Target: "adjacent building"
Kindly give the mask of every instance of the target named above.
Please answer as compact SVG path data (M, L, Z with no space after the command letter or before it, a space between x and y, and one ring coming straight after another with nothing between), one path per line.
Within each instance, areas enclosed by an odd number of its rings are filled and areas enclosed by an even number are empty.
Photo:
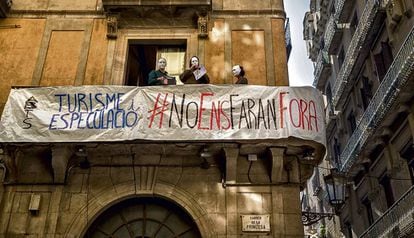
M326 122L328 150L325 160L321 163L308 183L308 192L304 197L307 208L316 212L335 213L334 219L323 219L313 225L311 229L326 237L411 237L414 232L414 159L413 149L414 121L413 107L414 57L414 2L410 0L359 0L355 1L347 0L330 1L322 0L310 0L310 11L306 13L303 23L304 27L303 35L307 45L309 58L314 62L314 86L326 95ZM330 169L335 173L345 177L345 199L337 200L332 209L328 204L333 201L332 194L328 193L323 181L331 174Z
M325 136L323 104L319 92L311 88L288 88L287 61L290 49L286 17L282 0L226 0L0 0L0 112L2 116L0 126L0 237L285 237L303 237L299 192L325 153ZM176 85L147 87L148 72L156 68L156 61L163 56L167 61L167 71L179 81L178 75L187 68L192 55L197 55L210 77L210 85ZM231 69L235 64L243 65L250 85L232 85L235 81Z

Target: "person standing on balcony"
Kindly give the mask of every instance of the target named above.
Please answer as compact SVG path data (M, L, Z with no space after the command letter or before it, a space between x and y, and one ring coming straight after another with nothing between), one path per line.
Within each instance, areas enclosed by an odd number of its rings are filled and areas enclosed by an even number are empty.
M245 76L245 72L243 67L239 65L234 65L232 69L233 76L236 77L237 81L236 80L235 84L248 84L248 80Z
M166 85L170 84L171 85L175 85L176 83L176 81L174 77L168 75L168 73L166 70L167 62L165 58L160 58L158 61L158 70L153 70L149 73L148 80L148 85Z
M180 80L185 84L209 84L210 81L206 71L205 67L199 64L199 58L196 56L192 56L190 62L190 68L184 71L180 76Z

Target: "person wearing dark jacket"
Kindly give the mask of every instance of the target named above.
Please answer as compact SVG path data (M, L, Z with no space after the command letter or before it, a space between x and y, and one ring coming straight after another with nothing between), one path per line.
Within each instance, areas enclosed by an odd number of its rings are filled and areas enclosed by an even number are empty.
M165 58L160 58L158 61L158 70L153 70L149 73L148 78L148 85L166 85L171 84L175 85L176 84L175 79L174 77L168 75L168 72L165 70L167 65L167 62Z
M190 68L184 71L180 76L180 80L185 84L209 84L210 81L206 71L205 67L201 65L199 65L199 58L196 56L192 56L190 62Z
M232 74L233 72L234 77L236 77L237 81L236 80L235 84L248 84L248 80L245 76L245 72L242 66L238 65L234 65L232 69Z

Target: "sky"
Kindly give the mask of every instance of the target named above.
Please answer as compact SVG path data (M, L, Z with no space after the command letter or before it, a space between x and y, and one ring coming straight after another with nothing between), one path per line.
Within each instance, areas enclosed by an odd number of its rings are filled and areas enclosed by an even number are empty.
M287 16L290 20L290 24L292 43L292 51L289 59L288 66L289 74L290 86L299 86L312 85L313 81L313 66L311 61L307 55L305 42L303 39L303 19L306 11L309 11L309 0L284 0L285 9Z

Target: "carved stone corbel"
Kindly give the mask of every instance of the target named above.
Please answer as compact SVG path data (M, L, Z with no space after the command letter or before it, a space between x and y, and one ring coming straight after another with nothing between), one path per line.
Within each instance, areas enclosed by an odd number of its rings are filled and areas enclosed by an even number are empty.
M108 14L107 17L107 38L110 39L115 39L117 38L118 28L118 15L112 14Z
M205 15L199 15L198 18L197 22L198 30L198 37L201 38L207 38L208 36L208 16L207 14Z
M5 182L8 183L12 183L17 182L18 178L18 173L17 164L16 160L18 156L20 156L22 152L20 150L13 147L5 147L2 154L0 154L0 160L3 161L6 168Z
M272 183L278 182L282 182L283 175L284 169L284 158L285 148L273 147L275 148L269 148L272 167L271 165L270 178Z
M69 146L53 146L51 150L52 152L52 161L53 175L53 179L55 183L64 183L66 175L68 163L70 158L73 156L74 152L73 147Z

